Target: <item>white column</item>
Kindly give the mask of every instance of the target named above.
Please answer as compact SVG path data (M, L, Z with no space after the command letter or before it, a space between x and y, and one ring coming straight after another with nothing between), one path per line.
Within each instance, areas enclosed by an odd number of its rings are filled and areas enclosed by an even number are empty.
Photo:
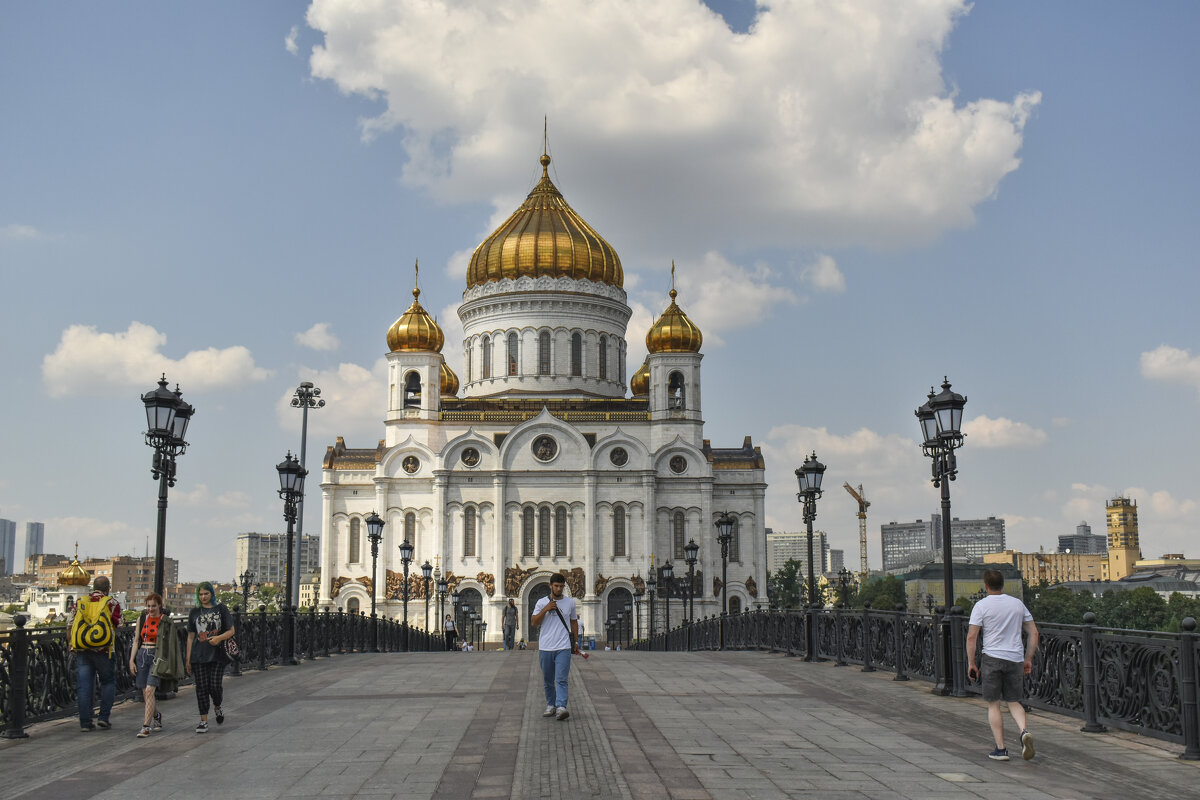
M594 472L588 472L584 478L585 500L584 547L585 599L594 599L594 588L598 567L596 538L598 534L597 515L598 511L597 507L596 476Z

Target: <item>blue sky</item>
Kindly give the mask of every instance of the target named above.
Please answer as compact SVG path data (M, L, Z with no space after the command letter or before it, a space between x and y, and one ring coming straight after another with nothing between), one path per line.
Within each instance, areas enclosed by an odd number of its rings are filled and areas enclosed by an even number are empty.
M829 468L817 523L855 561L858 523L842 482L862 483L870 500L870 564L879 567L878 524L928 517L938 506L911 412L944 374L970 399L953 513L1007 518L1010 547L1050 549L1082 519L1103 531L1104 500L1122 492L1139 501L1144 555L1195 551L1200 495L1193 482L1200 372L1196 314L1198 112L1195 48L1200 12L1194 5L1079 2L774 4L712 3L730 22L691 0L654 3L329 3L3 5L0 12L0 358L5 379L0 398L0 517L45 521L48 550L141 554L153 540L156 503L139 397L164 370L198 409L169 510L168 554L180 558L184 578L230 579L237 532L283 529L274 465L299 444L299 415L285 404L299 380L315 380L330 404L310 417L310 465L337 436L366 447L382 435L384 333L411 300L413 260L421 259L422 301L446 327L448 360L461 373L456 316L468 253L520 200L539 174L543 114L549 116L552 175L570 202L621 253L632 307L630 364L640 359L645 328L666 304L671 259L678 263L679 302L705 332L704 397L708 436L719 447L753 436L768 458L768 525L799 528L793 470L813 448ZM309 530L320 496L310 491Z

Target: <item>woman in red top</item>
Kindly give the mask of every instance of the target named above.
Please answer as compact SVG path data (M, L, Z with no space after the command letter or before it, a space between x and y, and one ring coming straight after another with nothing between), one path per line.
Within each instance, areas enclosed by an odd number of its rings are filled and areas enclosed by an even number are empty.
M137 687L142 690L145 704L144 722L137 738L147 738L153 730L162 730L162 715L156 711L156 690L161 680L151 672L155 658L159 627L162 620L162 599L159 594L152 592L145 599L145 612L140 616L128 666L135 677Z

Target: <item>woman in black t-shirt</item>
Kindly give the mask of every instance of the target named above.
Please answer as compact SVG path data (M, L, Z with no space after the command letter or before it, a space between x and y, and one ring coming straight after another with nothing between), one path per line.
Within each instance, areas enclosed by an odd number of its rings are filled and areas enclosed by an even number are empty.
M196 695L201 722L196 727L196 733L206 733L208 729L207 717L211 698L217 724L222 724L224 720L222 708L223 695L222 680L227 661L222 643L233 636L235 632L232 615L226 607L215 600L213 585L209 582L201 582L197 587L197 598L198 606L190 611L187 626L188 634L186 659L187 671L195 677Z

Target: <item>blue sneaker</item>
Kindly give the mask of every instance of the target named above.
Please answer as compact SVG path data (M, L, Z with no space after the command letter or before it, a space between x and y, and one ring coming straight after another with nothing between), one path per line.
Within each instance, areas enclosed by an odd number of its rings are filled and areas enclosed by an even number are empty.
M992 751L987 755L990 759L998 761L1009 761L1010 758L1006 748L999 748Z

